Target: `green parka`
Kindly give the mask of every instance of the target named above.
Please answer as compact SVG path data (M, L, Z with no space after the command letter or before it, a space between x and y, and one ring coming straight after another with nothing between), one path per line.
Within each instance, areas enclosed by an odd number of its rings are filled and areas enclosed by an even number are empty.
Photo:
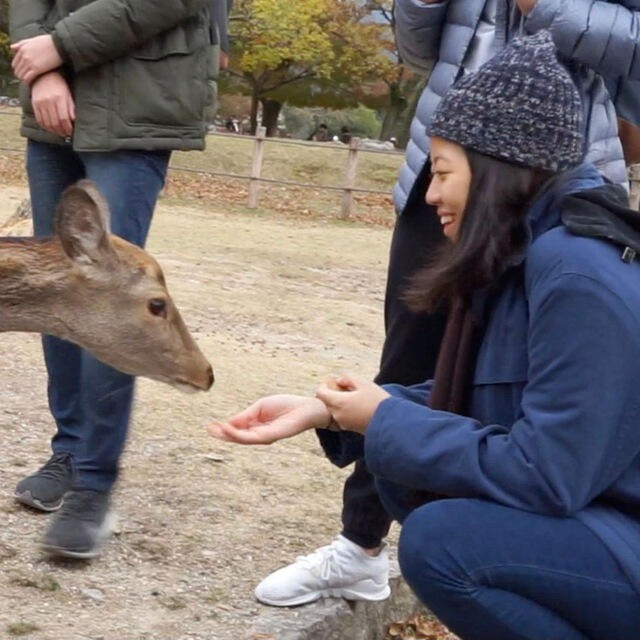
M210 0L12 0L10 20L12 42L44 34L51 34L65 64L61 70L69 82L76 106L76 119L72 143L75 151L109 151L119 149L203 149L205 131L215 99L215 80L218 64L218 47L212 43L212 28L209 13ZM63 144L63 139L40 128L33 114L28 87L21 85L21 100L23 108L22 135L33 140Z

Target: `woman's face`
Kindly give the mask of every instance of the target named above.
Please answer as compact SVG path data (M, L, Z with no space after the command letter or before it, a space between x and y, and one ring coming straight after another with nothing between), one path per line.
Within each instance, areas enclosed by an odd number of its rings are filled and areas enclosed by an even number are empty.
M426 194L426 202L436 208L443 230L444 235L452 242L456 242L466 206L471 182L471 170L463 147L455 143L433 136L430 142L430 150L432 166L432 179Z

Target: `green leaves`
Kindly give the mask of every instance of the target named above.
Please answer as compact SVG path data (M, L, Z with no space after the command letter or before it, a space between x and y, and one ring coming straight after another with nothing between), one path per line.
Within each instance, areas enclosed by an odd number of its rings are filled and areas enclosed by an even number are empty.
M364 83L383 80L395 72L396 63L390 52L393 48L393 39L389 23L370 20L370 9L355 0L297 0L293 2L278 0L237 0L232 16L231 27L233 46L231 61L232 72L243 77L252 86L252 93L265 97L280 96L289 92L289 85L299 84L306 85L302 92L323 93L325 89L355 91Z

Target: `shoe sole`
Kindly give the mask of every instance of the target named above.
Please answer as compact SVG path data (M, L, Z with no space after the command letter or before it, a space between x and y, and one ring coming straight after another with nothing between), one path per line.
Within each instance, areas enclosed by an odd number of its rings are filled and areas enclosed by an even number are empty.
M272 600L255 594L256 598L264 604L271 606L283 607L296 606L312 603L322 598L326 598L330 597L351 600L376 602L386 600L390 595L391 591L389 585L385 584L382 588L371 580L366 580L348 588L336 588L312 592L295 598L291 598L287 600Z
M96 543L91 549L84 551L73 550L43 542L40 547L41 551L46 554L52 556L84 560L89 560L99 556L105 544L115 529L117 522L117 515L113 512L108 512L102 526L96 537Z
M24 505L31 507L40 511L48 513L56 511L60 509L63 503L63 497L55 504L46 504L33 497L29 490L22 492L15 492L14 495L15 500Z

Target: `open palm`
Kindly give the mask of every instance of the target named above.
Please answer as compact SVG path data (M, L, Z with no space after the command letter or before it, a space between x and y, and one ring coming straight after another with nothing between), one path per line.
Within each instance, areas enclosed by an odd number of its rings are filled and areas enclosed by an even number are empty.
M280 394L263 398L226 421L214 421L208 427L209 434L219 439L240 444L271 444L279 440L291 437L311 428L324 428L330 423L330 415L324 404L316 398L304 396Z

